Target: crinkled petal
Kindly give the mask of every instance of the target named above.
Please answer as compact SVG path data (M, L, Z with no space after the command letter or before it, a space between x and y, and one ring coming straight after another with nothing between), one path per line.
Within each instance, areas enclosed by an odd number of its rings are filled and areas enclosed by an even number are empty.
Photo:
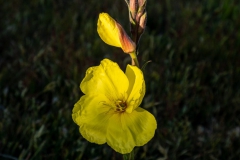
M126 71L126 76L128 77L129 83L129 87L127 92L129 96L127 101L128 103L128 107L126 111L129 113L130 113L141 104L143 98L145 94L145 84L144 77L142 72L138 67L130 65L128 65Z
M83 137L89 141L92 142L99 144L102 144L106 142L106 132L110 117L111 117L113 113L112 114L113 111L109 105L111 103L104 95L98 94L100 95L85 95L81 97L79 101L75 104L73 110L72 117L75 123L80 126L80 132Z
M145 144L150 140L151 140L155 133L156 127L157 129L157 124L155 118L152 114L145 110L140 107L138 107L130 114L126 113L120 114L114 114L110 119L108 124L107 135L107 142L109 146L110 146L116 151L123 154L130 153L135 146L141 146Z
M97 25L97 31L101 39L106 43L113 46L120 47L122 46L119 37L119 32L118 28L116 24L116 21L106 13L103 13L99 14L99 17Z
M109 99L116 99L120 97L122 97L126 94L129 84L128 80L126 76L123 71L119 68L118 64L108 59L104 59L99 66L89 68L86 73L86 75L80 85L81 91L85 94L102 94L106 95Z

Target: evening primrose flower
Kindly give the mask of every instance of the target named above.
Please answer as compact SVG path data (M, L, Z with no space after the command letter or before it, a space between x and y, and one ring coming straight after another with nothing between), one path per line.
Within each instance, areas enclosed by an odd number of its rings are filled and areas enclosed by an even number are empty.
M99 16L97 26L97 31L101 39L106 43L113 46L122 48L122 50L126 53L130 53L134 51L135 51L136 46L135 44L127 34L120 24L115 21L109 14L105 13L100 13Z
M147 143L153 137L157 126L156 121L153 115L139 106L141 103L145 93L145 83L142 71L137 66L128 65L125 73L121 70L117 64L107 59L104 59L99 66L91 67L87 70L86 74L80 85L80 88L84 94L74 106L72 116L73 120L79 127L80 133L84 138L93 143L102 144L106 143L116 151L123 154L130 153L135 146L141 146Z

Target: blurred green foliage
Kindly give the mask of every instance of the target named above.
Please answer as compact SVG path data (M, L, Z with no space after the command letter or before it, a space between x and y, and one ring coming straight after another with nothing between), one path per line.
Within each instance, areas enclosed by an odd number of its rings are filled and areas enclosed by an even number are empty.
M121 50L104 44L98 36L96 30L97 17L100 12L107 12L120 22L128 32L128 12L124 0L113 1L109 0L102 1L60 0L13 0L11 1L0 1L0 137L0 159L22 159L26 160L35 159L39 160L52 159L121 159L121 156L106 145L91 144L81 137L78 131L78 126L71 120L71 112L74 104L82 95L79 86L87 68L94 65L98 65L103 58L108 58L119 63L123 69L130 60L128 55L123 54ZM148 17L147 28L140 41L139 56L141 62L153 61L146 66L144 71L146 79L147 91L142 106L154 114L158 122L158 127L154 138L145 146L136 148L137 159L160 160L191 160L195 159L206 160L237 160L240 156L240 34L240 18L239 1L231 0L187 0L183 1L165 0L149 0L147 5Z

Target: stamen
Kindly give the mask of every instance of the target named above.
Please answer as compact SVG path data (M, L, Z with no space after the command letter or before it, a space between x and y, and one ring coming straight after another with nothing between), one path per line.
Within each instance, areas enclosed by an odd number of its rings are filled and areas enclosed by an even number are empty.
M117 100L115 104L116 104L116 111L120 112L124 112L125 111L127 107L127 103L126 102L121 100Z

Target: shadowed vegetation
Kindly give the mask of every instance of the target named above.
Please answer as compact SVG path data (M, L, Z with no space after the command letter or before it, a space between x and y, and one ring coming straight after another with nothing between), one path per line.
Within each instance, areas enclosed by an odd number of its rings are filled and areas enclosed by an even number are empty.
M128 11L124 0L113 1L109 0L101 1L91 0L87 1L75 0L55 0L51 1L43 0L14 0L0 2L0 140L0 159L46 160L51 159L95 159L121 159L121 156L106 145L91 144L81 137L76 124L72 122L71 114L74 103L82 96L79 85L85 74L86 69L91 66L98 65L103 58L108 58L118 63L125 70L126 63L130 63L130 58L119 49L106 45L99 37L96 30L97 19L100 12L107 12L121 23L129 34ZM144 70L147 90L144 100L141 106L154 114L158 122L158 127L154 138L145 146L136 148L137 159L156 160L218 160L237 160L240 156L240 24L240 2L232 0L187 0L183 1L165 0L149 0L147 4L148 19L147 28L140 42L139 53L141 65L150 60Z

